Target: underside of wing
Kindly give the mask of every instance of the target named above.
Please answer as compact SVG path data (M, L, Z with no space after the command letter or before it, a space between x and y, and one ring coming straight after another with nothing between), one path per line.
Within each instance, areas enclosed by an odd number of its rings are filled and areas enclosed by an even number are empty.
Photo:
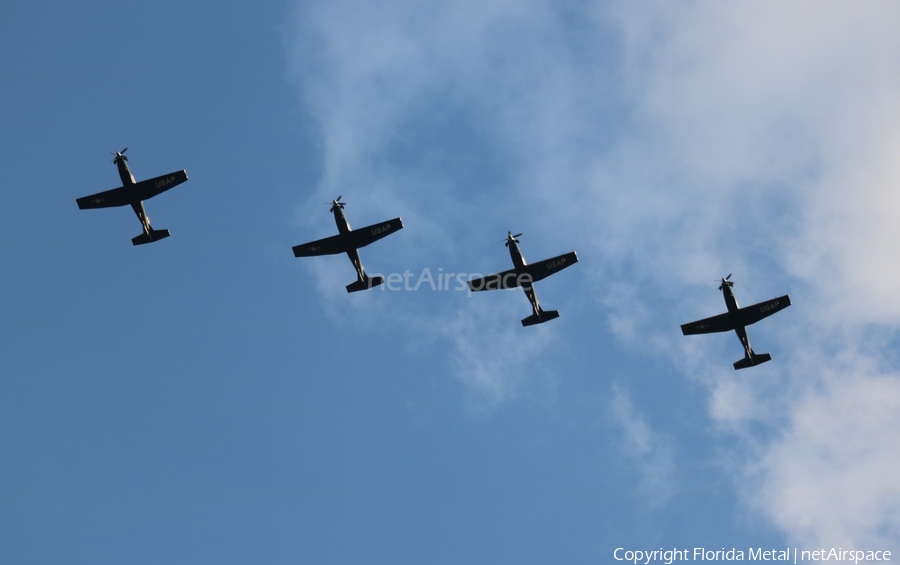
M724 313L719 315L710 317L686 324L681 326L684 335L692 335L723 332L730 331L736 329L735 316L730 313Z
M526 287L569 266L579 262L575 251L569 253L527 265L519 269L512 269L468 281L470 291L477 291L518 288L522 286Z
M121 187L76 199L79 209L90 209L125 206L131 203L129 188L124 187Z
M474 292L479 291L506 289L512 289L521 286L523 277L521 272L514 269L509 270L470 280L468 283L469 289ZM525 278L529 284L532 280L531 277L526 275Z
M568 253L541 261L532 263L526 266L522 269L522 273L527 274L531 276L531 282L536 282L541 280L578 262L577 252L573 251Z
M295 257L305 257L338 254L343 253L353 248L348 239L349 234L340 234L333 236L292 247Z
M393 219L376 224L356 229L347 234L349 243L356 249L364 247L403 228L402 220L398 217Z
M753 305L741 308L738 312L740 316L741 324L745 326L750 325L779 311L791 305L790 299L788 295L772 299Z
M136 196L138 200L147 200L180 184L188 180L188 178L185 170L181 170L137 183L134 188Z

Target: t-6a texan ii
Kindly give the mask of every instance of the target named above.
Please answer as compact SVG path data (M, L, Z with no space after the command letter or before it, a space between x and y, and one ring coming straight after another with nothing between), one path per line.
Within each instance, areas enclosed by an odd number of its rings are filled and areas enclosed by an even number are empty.
M113 161L117 166L119 175L123 183L121 187L77 199L78 209L87 209L126 206L130 205L141 222L144 233L132 239L134 246L153 242L170 236L168 229L155 230L151 227L150 220L145 211L143 202L188 180L185 170L178 171L137 183L127 164L128 158L125 154L127 147L121 151L115 152L115 157Z
M303 257L347 253L357 272L358 280L346 287L348 293L368 289L380 285L385 281L382 277L369 277L365 272L357 250L374 242L403 228L402 219L397 218L352 231L343 211L345 203L340 202L341 196L337 198L333 200L331 208L339 234L334 236L299 245L292 247L295 257Z
M531 303L533 310L533 315L521 320L523 327L542 323L559 317L558 311L554 310L546 311L541 308L532 284L577 262L578 258L575 251L532 264L527 264L520 250L518 237L523 234L512 235L509 231L505 243L508 249L515 268L506 271L471 280L467 283L471 291L477 291L501 289L510 289L521 286Z
M730 275L722 279L719 288L723 293L728 312L680 326L684 335L690 335L732 331L736 332L745 350L745 357L734 363L735 370L751 367L771 360L771 356L767 353L757 354L751 348L747 333L746 326L753 324L791 305L790 297L786 295L746 307L740 308L733 293L732 288L735 282L729 281Z

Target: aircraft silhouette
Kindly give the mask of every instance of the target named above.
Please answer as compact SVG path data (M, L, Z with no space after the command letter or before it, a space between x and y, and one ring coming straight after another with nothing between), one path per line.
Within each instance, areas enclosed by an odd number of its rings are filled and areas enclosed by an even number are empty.
M113 161L117 167L123 186L111 190L76 199L79 209L91 209L131 205L143 228L143 234L132 238L133 246L154 242L170 236L168 229L155 230L151 227L150 220L145 211L143 202L188 180L185 170L177 171L158 177L139 182L136 181L128 166L128 157L124 155L128 148L116 152Z
M514 235L509 232L504 244L509 248L510 256L514 265L513 269L468 281L470 291L481 291L522 287L533 308L533 314L521 321L523 326L528 326L542 323L559 317L558 311L554 310L545 311L541 308L533 287L533 283L543 279L577 262L578 258L575 251L528 265L520 251L518 238L522 233Z
M746 307L740 308L734 295L732 289L734 282L730 281L731 273L726 277L722 278L719 288L723 293L728 312L686 324L681 326L684 335L692 335L731 331L735 331L745 351L745 357L734 363L735 370L751 367L771 360L771 356L767 353L757 354L752 350L746 330L746 326L753 324L791 305L790 297L786 295Z
M346 287L348 293L369 289L384 283L383 277L369 277L365 272L359 256L358 249L366 246L403 228L402 219L397 218L355 230L351 229L343 211L345 204L338 195L337 199L332 200L330 212L332 212L339 231L338 235L295 246L293 250L295 257L304 257L346 253L355 267L358 279Z

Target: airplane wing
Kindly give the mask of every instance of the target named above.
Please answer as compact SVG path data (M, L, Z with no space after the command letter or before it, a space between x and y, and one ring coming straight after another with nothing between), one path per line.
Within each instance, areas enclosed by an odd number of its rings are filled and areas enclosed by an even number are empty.
M530 282L537 282L561 270L578 262L577 253L574 251L559 256L526 265L523 270L523 273L528 273L532 277Z
M516 269L509 270L470 280L468 282L469 289L474 292L481 291L503 289L512 289L520 286L520 278Z
M755 323L791 305L790 299L788 295L783 296L746 307L740 308L738 312L741 325L747 326Z
M345 235L347 234L340 234L300 245L292 247L295 257L305 257L338 254L348 251L347 241Z
M355 230L345 234L341 234L292 247L295 257L302 257L339 254L363 247L403 228L402 220L398 218Z
M183 170L140 182L133 186L117 188L92 195L76 199L79 209L91 209L124 206L135 202L149 199L187 180L186 170Z
M680 326L684 335L693 335L711 333L724 332L734 330L737 326L735 318L737 317L729 312L703 319Z
M185 170L181 170L157 177L139 182L134 187L134 192L137 199L142 201L147 200L188 180L188 178Z
M351 249L358 249L366 246L403 228L402 220L398 217L390 220L353 230L346 235Z
M510 289L526 285L543 279L577 262L577 255L575 251L528 265L520 269L512 269L471 280L467 283L471 291L479 291L503 289Z
M123 206L131 203L129 188L121 187L76 199L79 209L92 209Z

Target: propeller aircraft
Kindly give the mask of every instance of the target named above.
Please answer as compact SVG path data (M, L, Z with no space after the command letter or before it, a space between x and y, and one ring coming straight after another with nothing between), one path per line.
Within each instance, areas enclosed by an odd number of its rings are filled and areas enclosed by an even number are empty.
M130 170L127 161L126 148L115 152L113 162L117 167L123 186L111 190L76 199L79 209L89 209L115 207L130 205L140 221L144 233L131 239L135 246L153 242L169 237L170 233L167 229L156 230L151 227L150 220L145 211L143 202L188 180L185 170L173 172L159 177L137 182Z
M532 284L576 263L578 259L575 251L528 265L520 251L518 238L523 234L512 235L509 231L504 243L508 249L515 268L509 270L468 281L470 291L481 291L522 287L533 308L533 314L520 321L524 327L542 323L560 317L557 310L542 310Z
M746 326L753 324L791 305L790 297L786 295L746 307L740 308L732 290L734 282L729 280L732 274L721 279L719 289L723 294L728 312L682 325L681 328L684 335L691 335L731 331L735 331L740 340L745 352L745 357L734 363L735 370L751 367L771 360L771 356L767 353L757 354L752 350L746 330Z
M340 234L292 247L295 257L305 257L346 253L356 269L358 280L346 287L348 293L369 289L382 284L385 280L381 277L369 277L365 272L359 256L358 249L366 246L403 228L402 219L397 218L355 230L352 230L343 212L345 204L338 195L337 199L332 200L331 211Z

